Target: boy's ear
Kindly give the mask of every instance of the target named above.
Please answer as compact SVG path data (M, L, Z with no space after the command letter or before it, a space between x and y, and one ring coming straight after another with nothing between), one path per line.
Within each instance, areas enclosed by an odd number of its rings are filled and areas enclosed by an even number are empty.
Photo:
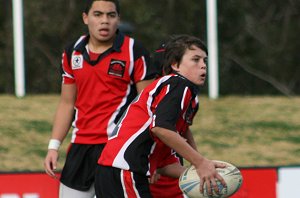
M179 67L177 63L173 63L171 66L172 69L177 72L179 71Z
M89 25L88 24L87 14L83 12L82 15L82 19L85 25Z

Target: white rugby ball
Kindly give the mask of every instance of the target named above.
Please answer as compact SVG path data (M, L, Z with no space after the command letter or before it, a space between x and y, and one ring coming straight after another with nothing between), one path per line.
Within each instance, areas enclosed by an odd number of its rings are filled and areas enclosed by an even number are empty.
M227 185L225 188L219 181L217 181L219 192L219 194L216 194L212 189L213 195L209 196L207 192L206 186L204 184L204 190L203 195L200 191L200 179L198 175L194 166L192 166L185 170L182 174L179 179L179 186L182 191L190 198L225 198L230 196L234 194L240 187L243 181L243 178L238 168L231 164L227 162L222 161L218 161L226 164L226 168L218 168L216 169L219 174L223 177Z

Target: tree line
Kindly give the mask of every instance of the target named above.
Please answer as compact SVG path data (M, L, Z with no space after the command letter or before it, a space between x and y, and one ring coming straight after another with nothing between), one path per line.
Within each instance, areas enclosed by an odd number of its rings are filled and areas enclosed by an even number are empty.
M300 94L300 65L297 51L300 44L299 34L300 30L300 0L276 1L261 0L246 1L240 0L228 0L224 1L218 0L218 7L219 73L220 95L281 95L292 96ZM64 0L40 1L36 0L27 1L23 0L24 24L26 88L27 93L58 93L60 89L61 78L60 71L61 54L64 46L87 30L80 17L84 6L84 1ZM197 0L154 0L150 1L144 0L121 0L121 15L122 27L129 29L128 33L140 41L152 52L171 34L190 34L198 37L206 42L206 2ZM13 33L12 18L12 1L1 0L0 11L0 93L14 93ZM207 93L207 83L202 92Z

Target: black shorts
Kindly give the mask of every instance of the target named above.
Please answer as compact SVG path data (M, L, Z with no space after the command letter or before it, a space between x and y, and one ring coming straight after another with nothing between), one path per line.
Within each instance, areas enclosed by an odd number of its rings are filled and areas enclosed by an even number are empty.
M69 151L67 155L66 161L62 171L60 181L65 185L71 188L82 191L86 191L90 189L91 185L93 185L95 180L95 173L97 162L103 149L105 144L88 145L84 144L71 144Z
M148 177L125 170L120 169L112 167L97 165L95 183L95 187L96 197L113 198L135 198L139 197L146 198L152 198L149 188Z

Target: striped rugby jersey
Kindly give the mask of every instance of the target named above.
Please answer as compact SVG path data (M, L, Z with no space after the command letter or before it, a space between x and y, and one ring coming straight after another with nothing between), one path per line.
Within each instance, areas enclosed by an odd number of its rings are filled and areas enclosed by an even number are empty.
M110 166L150 176L150 160L154 168L159 165L159 161L168 161L171 163L176 161L171 159L175 154L168 146L164 144L157 138L151 134L151 128L156 126L168 129L176 132L182 135L186 132L194 117L198 109L198 87L194 84L179 74L169 74L158 79L145 88L141 94L135 99L125 112L115 128L111 137L107 143L98 161L99 165Z
M105 143L110 136L117 122L132 100L136 97L137 93L135 85L138 81L153 79L155 76L155 71L150 69L149 52L133 39L118 32L112 47L100 55L97 60L90 60L87 44L89 39L89 35L82 36L75 42L66 48L63 54L62 61L62 75L64 84L76 84L77 92L77 97L75 105L75 117L73 123L72 139L71 140L72 143L88 144L100 144Z

